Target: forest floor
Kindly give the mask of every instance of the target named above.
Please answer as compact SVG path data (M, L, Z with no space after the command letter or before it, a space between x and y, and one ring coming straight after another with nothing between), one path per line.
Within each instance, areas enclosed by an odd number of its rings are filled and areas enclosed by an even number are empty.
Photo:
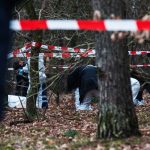
M144 95L145 105L143 106L137 106L136 110L139 122L139 126L142 136L140 137L132 137L124 139L116 140L96 140L96 130L97 122L96 124L97 116L97 111L96 104L93 104L94 110L88 111L75 111L74 103L70 95L62 95L61 97L60 106L57 106L53 98L52 97L49 103L49 107L46 111L45 116L43 119L37 119L37 120L31 123L21 123L24 117L23 109L16 109L6 108L6 114L4 119L0 125L0 150L47 150L51 149L65 150L77 150L75 149L84 150L144 150L150 150L150 95L145 93ZM44 116L44 111L39 110L39 113ZM38 115L39 118L41 118L41 115Z

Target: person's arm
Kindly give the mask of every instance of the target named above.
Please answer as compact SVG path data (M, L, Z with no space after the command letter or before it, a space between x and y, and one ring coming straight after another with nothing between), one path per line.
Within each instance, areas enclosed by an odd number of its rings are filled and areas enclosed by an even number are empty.
M46 78L45 69L44 60L44 56L45 55L41 54L39 56L39 65L38 63L39 67L39 78L40 82L45 82Z
M75 89L79 86L79 67L77 68L72 72L68 75L67 80L67 91L70 92Z

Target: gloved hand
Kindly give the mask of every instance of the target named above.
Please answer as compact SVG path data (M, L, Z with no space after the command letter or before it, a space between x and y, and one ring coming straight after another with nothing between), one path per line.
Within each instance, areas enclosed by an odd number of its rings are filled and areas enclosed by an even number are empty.
M23 69L18 69L18 73L19 75L23 75Z
M39 77L40 83L46 82L46 74L42 72L39 72Z

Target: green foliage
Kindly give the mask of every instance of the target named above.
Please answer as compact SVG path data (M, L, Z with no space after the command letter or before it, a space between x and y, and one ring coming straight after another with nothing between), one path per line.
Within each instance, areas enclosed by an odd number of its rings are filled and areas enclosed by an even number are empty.
M64 136L70 137L74 137L79 134L76 130L72 130L71 129L67 130L64 134Z
M0 146L0 150L15 150L13 147L9 146L6 147Z

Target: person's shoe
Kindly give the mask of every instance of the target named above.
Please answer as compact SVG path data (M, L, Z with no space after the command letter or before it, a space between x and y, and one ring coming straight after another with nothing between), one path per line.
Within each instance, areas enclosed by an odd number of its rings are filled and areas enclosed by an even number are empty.
M89 105L89 110L93 110L93 109L91 105Z
M137 103L138 106L140 106L144 105L144 100L138 100Z
M86 104L80 104L77 108L76 106L76 111L83 110L92 110L92 107L90 105Z
M48 102L43 102L42 104L42 108L44 108L48 109Z
M133 101L134 105L138 105L138 99L133 99Z

